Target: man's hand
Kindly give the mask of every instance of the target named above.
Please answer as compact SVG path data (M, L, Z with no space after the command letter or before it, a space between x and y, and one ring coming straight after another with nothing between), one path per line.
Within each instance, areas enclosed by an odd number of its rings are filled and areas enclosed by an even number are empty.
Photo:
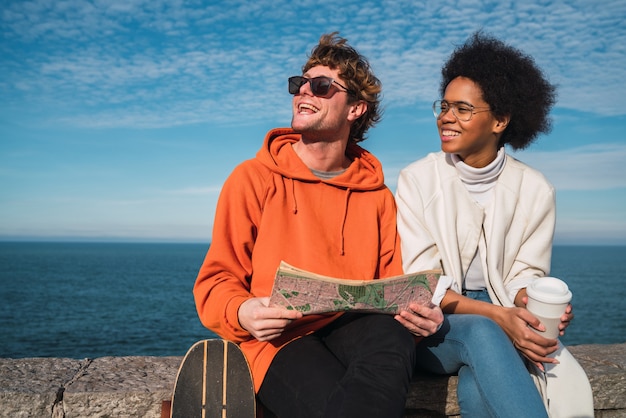
M443 322L443 313L440 307L436 306L429 307L413 303L409 305L409 309L402 311L394 318L402 324L414 335L426 337L435 333Z
M269 307L269 297L255 298L246 300L239 308L238 315L240 325L259 341L268 341L280 336L286 327L294 320L302 317L302 313L294 310L288 310L281 307Z

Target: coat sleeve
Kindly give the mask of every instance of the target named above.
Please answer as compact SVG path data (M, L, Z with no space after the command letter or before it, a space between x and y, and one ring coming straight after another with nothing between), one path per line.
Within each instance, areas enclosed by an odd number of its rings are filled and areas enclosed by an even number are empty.
M553 238L556 219L556 212L555 191L551 185L544 183L542 187L535 187L531 194L527 191L523 192L529 205L523 205L526 226L516 255L505 281L506 292L513 301L519 290L528 286L535 278L549 275L550 271ZM525 199L520 198L520 202Z
M396 194L398 232L400 236L403 269L406 273L434 269L441 269L441 257L434 239L426 225L424 216L425 212L424 203L424 198L412 171L408 169L403 169L399 176Z

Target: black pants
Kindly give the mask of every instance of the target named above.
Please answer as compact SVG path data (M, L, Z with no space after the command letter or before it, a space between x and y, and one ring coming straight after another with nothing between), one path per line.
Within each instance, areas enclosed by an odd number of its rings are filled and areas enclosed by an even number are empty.
M321 330L293 341L279 351L271 364L257 396L263 404L280 418L303 417L371 417L382 418L403 417L407 393L415 364L415 343L413 337L392 315L374 314L349 314L344 315Z

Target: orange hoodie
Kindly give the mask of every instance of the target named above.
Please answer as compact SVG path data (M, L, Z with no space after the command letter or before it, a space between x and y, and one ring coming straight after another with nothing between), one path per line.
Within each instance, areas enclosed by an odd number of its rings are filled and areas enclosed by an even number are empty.
M225 182L218 201L211 244L197 278L194 288L194 296L199 317L204 326L223 338L239 343L251 366L255 387L258 392L271 361L281 346L294 339L317 330L337 318L340 314L306 316L292 323L279 338L268 342L261 342L252 337L238 322L238 308L246 299L270 295L276 270L282 260L294 266L328 276L360 280L368 280L402 274L399 239L396 230L396 208L393 195L385 185L381 164L374 156L354 143L349 144L346 153L353 162L345 172L329 180L322 180L313 175L290 146L301 138L289 128L270 130L257 157L239 164Z

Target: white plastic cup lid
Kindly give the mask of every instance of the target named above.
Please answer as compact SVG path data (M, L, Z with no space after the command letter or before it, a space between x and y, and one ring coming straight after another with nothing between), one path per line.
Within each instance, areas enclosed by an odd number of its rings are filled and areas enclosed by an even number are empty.
M569 303L572 297L572 294L565 282L557 278L551 277L545 277L534 280L527 288L527 296L544 303L557 304Z

